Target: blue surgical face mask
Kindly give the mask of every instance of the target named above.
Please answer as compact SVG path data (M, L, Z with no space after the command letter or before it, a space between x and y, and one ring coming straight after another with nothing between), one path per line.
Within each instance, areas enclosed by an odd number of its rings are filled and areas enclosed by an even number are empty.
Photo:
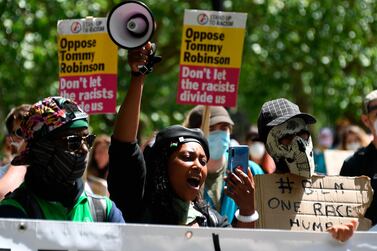
M210 156L211 159L218 160L223 157L229 147L230 141L230 134L226 131L221 130L217 130L209 133L208 140Z

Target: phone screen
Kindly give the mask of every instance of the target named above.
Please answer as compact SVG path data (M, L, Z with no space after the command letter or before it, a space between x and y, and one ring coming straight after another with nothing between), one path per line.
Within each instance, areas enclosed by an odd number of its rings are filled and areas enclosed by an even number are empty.
M235 168L240 167L242 167L243 172L247 174L248 165L249 157L249 149L248 145L240 145L236 146L233 146L229 147L228 154L228 170L232 171L233 172Z

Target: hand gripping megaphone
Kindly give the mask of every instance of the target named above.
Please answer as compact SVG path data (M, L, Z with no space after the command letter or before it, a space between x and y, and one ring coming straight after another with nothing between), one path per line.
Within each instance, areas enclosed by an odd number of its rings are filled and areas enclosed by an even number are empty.
M152 37L156 27L155 21L151 11L144 3L137 1L125 1L114 7L109 14L107 20L107 29L110 37L115 44L122 48L129 49L133 49L145 45ZM139 71L143 74L147 73L152 70L153 64L161 61L161 57L154 56L155 48L154 48L152 53L149 57L148 63L145 65L140 67Z

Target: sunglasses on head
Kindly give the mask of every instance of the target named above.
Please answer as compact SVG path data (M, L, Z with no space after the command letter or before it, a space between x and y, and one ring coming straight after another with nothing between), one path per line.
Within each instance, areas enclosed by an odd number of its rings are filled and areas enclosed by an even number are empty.
M93 144L96 137L96 136L92 134L90 134L86 136L72 135L61 138L66 141L67 145L67 149L72 152L76 151L80 149L84 142L89 149L93 146Z

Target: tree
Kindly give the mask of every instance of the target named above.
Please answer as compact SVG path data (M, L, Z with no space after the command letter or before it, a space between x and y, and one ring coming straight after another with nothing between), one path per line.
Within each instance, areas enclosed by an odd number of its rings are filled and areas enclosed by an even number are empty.
M303 111L313 113L319 120L318 126L335 123L338 118L348 117L355 122L359 121L362 98L366 93L377 87L375 75L377 67L376 29L377 11L376 2L367 0L361 1L344 0L324 1L315 0L273 1L256 0L252 1L223 0L224 11L248 12L247 30L244 47L237 109L231 109L231 113L236 111L245 115L250 122L255 122L262 104L271 98L286 97L299 104ZM33 103L45 96L57 94L58 80L56 33L57 20L81 18L88 16L105 17L109 10L120 1L102 0L93 1L87 0L70 1L58 0L0 0L1 17L0 44L0 117L2 121L11 107L24 103ZM143 100L143 122L146 134L150 134L154 128L160 128L175 123L181 123L185 113L192 107L175 104L179 66L179 57L184 9L212 9L212 1L150 0L145 2L153 11L157 24L157 30L152 40L158 44L158 54L163 56L163 60L147 80ZM125 59L126 50L119 49L119 68L118 105L124 96L127 89L129 74ZM95 115L90 118L90 123L96 133L111 133L114 115Z

